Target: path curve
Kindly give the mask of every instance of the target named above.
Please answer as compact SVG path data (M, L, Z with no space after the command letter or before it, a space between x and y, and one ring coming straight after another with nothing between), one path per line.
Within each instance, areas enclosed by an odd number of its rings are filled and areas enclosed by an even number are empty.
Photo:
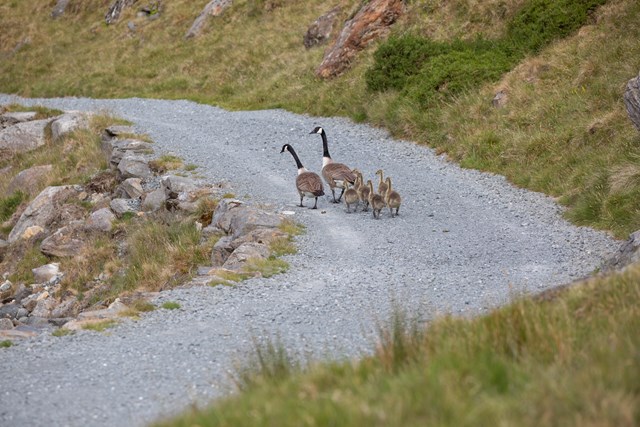
M182 410L193 402L203 403L229 392L229 372L251 349L251 336L279 336L286 346L310 357L355 357L371 350L376 321L387 318L393 300L426 319L436 313L474 314L483 312L523 292L537 292L590 274L620 245L604 233L571 225L561 218L561 210L549 197L513 187L503 177L459 168L427 148L391 138L382 130L338 118L320 118L293 114L280 110L233 112L191 102L140 99L96 100L79 98L31 99L0 95L0 104L13 103L43 105L66 110L107 111L134 122L138 132L150 134L161 152L171 152L200 167L197 171L214 182L229 181L238 196L248 195L253 202L267 203L279 210L295 210L295 219L306 225L307 233L297 239L299 254L287 258L292 267L288 273L268 279L252 279L236 287L178 289L164 293L159 300L178 301L181 310L155 310L138 321L126 321L106 334L85 331L63 338L41 336L0 351L0 425L61 426L136 426ZM391 175L404 201L399 218L390 219L387 210L377 222L366 213L346 214L343 205L333 205L323 198L317 211L296 207L295 165L289 153L279 154L284 142L294 145L307 169L320 171L322 150L320 136L308 134L316 124L326 128L331 156L371 176L380 166Z

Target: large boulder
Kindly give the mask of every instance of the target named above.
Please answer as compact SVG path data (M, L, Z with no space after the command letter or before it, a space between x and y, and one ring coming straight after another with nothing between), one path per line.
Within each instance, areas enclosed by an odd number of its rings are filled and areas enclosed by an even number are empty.
M146 194L144 198L142 203L142 207L143 211L148 212L154 212L160 209L164 206L167 199L166 193L164 188L159 188Z
M51 126L52 140L57 140L66 134L78 129L87 128L89 124L88 116L84 113L77 111L69 111L58 117L52 121Z
M36 191L40 184L44 182L53 169L53 165L43 165L39 166L34 166L24 170L17 174L10 182L7 188L7 194L11 194L18 190L27 193L32 194Z
M126 154L118 164L117 168L123 179L132 178L148 178L152 177L152 173L147 162L144 157L130 154Z
M640 131L640 74L636 77L635 77L628 81L625 92L623 97L626 108L631 121L638 131Z
M28 112L7 112L0 115L0 129L19 123L24 122L35 120L38 113L33 111Z
M82 253L87 244L87 242L80 224L75 223L61 228L51 235L43 240L40 248L42 253L46 255L58 257L72 257Z
M337 6L314 21L310 26L304 36L303 41L304 45L307 49L324 43L328 41L330 37L339 14L341 12L341 8Z
M142 185L142 180L139 178L129 178L122 182L116 191L116 197L124 198L137 199L143 195L144 191Z
M112 211L108 208L102 208L92 213L89 217L85 225L86 229L91 231L95 231L108 232L112 230L113 226L113 222L115 221L116 217Z
M231 199L223 199L218 205L212 219L212 225L230 235L235 239L256 229L261 228L275 228L279 226L282 221L281 216L245 204L239 200Z
M12 243L23 237L29 229L34 230L39 228L45 231L56 218L59 213L58 211L61 207L68 199L77 195L77 192L73 186L55 186L45 188L29 205L22 214L14 227L8 237L8 242Z
M198 36L202 31L208 19L212 17L220 16L224 10L232 5L232 0L210 0L201 12L196 18L191 26L185 35L186 39L192 38Z
M4 129L0 130L0 153L7 153L10 155L30 151L45 145L46 141L45 134L45 129L50 120L46 119L44 120L34 120L15 124Z
M270 250L268 246L263 244L253 242L255 243L245 243L238 247L228 258L222 266L223 268L234 271L240 271L245 267L247 262L251 259L264 259L268 258L270 254Z
M323 60L315 72L318 77L329 78L337 76L346 70L357 54L372 42L385 35L389 32L389 27L401 16L405 9L404 0L372 0L364 5L354 17L346 23L335 43L325 53Z

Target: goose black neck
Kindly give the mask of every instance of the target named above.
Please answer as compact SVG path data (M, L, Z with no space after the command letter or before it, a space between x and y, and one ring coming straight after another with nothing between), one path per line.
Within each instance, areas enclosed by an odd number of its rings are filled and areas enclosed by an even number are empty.
M323 157L331 158L331 157L328 150L328 143L325 131L324 132L324 128L321 133L321 135L323 143Z
M297 154L293 148L289 146L288 149L288 150L292 155L296 163L298 169L304 168Z

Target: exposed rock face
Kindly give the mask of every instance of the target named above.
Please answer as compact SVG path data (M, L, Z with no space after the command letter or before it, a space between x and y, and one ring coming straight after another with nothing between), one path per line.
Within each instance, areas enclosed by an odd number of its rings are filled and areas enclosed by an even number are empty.
M304 46L308 49L314 46L322 44L328 41L330 37L339 14L342 9L338 6L321 16L313 22L307 31L303 39Z
M638 131L640 131L640 73L638 76L628 81L625 92L623 97L626 108L629 116L632 122Z
M97 231L108 232L112 230L113 226L113 222L115 221L116 217L109 208L102 208L92 213L86 223L86 228L91 231Z
M41 252L46 255L60 257L72 257L78 254L80 254L86 245L81 228L78 224L73 224L61 228L50 236L43 240L41 244Z
M51 13L51 17L55 19L63 15L68 5L70 0L58 0Z
M186 39L192 38L198 36L201 32L207 20L211 17L221 16L222 12L232 4L232 0L212 0L206 5L202 11L194 21L192 25L185 35Z
M71 186L55 186L53 187L48 187L37 196L25 210L9 235L8 242L12 243L23 237L26 231L35 227L39 227L45 231L58 214L58 210L63 203L69 198L77 195L77 191Z
M108 25L113 23L118 20L123 9L127 8L134 4L138 0L115 0L113 4L110 7L108 11L105 16L105 21Z
M7 187L7 194L11 194L18 190L26 193L33 194L41 183L45 180L46 176L51 173L53 166L51 165L44 165L40 166L36 166L23 170L14 177Z
M403 0L372 0L362 7L355 17L347 22L333 46L326 51L322 62L315 72L318 77L329 78L337 76L346 70L359 51L363 49L371 42L387 34L391 25L397 20L404 11L405 7Z
M25 122L21 122L6 128L0 131L0 153L9 153L9 155L30 151L42 146L46 143L45 136L45 128L50 121L46 119L44 120L34 120Z
M54 141L71 132L77 129L88 127L89 121L87 115L81 112L75 111L69 111L52 121L51 126L52 138Z
M627 241L619 248L617 253L605 264L602 270L603 272L618 271L633 263L640 261L640 229L630 235Z

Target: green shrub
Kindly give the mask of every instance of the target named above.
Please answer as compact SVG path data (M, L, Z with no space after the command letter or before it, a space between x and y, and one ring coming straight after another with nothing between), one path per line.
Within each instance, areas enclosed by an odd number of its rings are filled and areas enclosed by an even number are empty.
M498 40L475 39L440 42L414 35L404 35L391 38L381 45L374 54L374 63L365 74L366 87L371 91L397 90L424 106L434 100L451 97L489 81L495 81L512 68L527 54L536 52L553 41L567 36L578 29L587 21L590 12L607 0L533 0L524 6L508 24L505 36Z

